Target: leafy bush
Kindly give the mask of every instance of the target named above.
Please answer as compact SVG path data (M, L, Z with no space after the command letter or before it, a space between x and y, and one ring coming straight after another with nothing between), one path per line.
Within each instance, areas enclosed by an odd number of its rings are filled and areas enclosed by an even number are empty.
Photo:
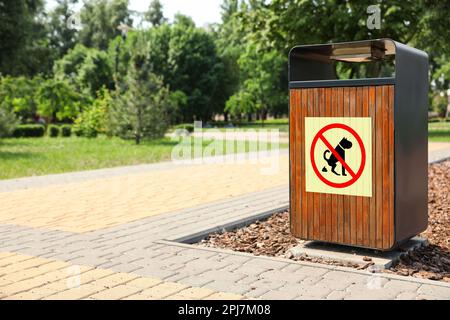
M62 125L61 128L61 133L62 137L70 137L72 132L71 133L72 129L71 125Z
M73 131L77 136L81 136L93 138L97 136L100 133L108 133L107 124L107 120L109 105L111 102L111 98L108 91L105 88L97 92L97 97L94 101L92 105L87 109L82 112L75 121L73 127Z
M58 137L60 133L60 128L58 126L54 125L50 125L47 130L48 130L48 135L51 137Z
M45 119L49 123L52 121L55 115L57 120L72 119L78 115L82 98L68 82L52 79L48 79L42 82L36 95L37 101L38 102L37 113Z
M33 78L27 78L23 76L17 77L6 76L4 77L0 77L0 106L3 108L14 112L18 118L20 118L22 122L32 121L37 109L37 103L35 99L36 93L43 80L39 75Z
M444 118L446 115L448 104L448 99L446 95L441 96L439 94L434 97L432 102L433 108L434 111L437 112L439 117Z
M194 132L194 125L192 124L182 124L175 126L175 130L179 130L179 129L188 131L190 133Z
M15 128L13 132L13 136L17 138L24 137L43 137L45 133L45 129L44 125L35 124L33 125L20 125Z
M0 108L0 138L10 136L13 132L15 128L18 123L18 121L14 114L14 113L8 111L4 109Z

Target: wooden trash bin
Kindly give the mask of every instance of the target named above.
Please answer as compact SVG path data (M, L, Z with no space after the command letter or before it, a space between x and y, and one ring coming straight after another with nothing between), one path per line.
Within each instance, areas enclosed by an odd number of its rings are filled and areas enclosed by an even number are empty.
M290 210L291 231L294 236L304 239L382 250L389 250L425 230L427 226L428 140L428 58L426 53L388 39L293 47L289 56L290 122Z

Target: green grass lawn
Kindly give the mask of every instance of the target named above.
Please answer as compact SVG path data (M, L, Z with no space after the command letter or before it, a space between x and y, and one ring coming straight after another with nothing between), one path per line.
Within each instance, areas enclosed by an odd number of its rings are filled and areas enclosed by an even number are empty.
M0 139L0 179L4 179L60 173L130 165L151 163L170 160L173 147L177 145L177 141L172 141L167 138L142 142L138 147L133 141L127 141L116 138L107 138L101 136L95 139L73 137L69 138L42 138ZM202 146L206 147L212 142L204 139ZM246 142L245 149L249 151L249 144ZM288 148L286 143L279 148ZM264 144L257 147L264 150Z
M450 122L448 121L446 122L437 122L429 123L429 141L434 142L450 142Z
M22 177L87 170L139 164L151 163L170 160L173 147L178 143L167 138L148 141L143 141L141 145L136 146L133 141L127 141L116 138L107 138L102 136L95 139L79 138L75 137L67 138L33 138L11 139L0 139L0 179L8 179ZM450 122L435 122L429 124L429 142L450 142ZM282 131L287 131L287 120L276 120L265 124L265 128L278 128ZM242 129L256 129L261 128L261 123L249 123L241 126ZM202 146L207 147L211 141L204 140ZM280 144L280 148L287 148L287 144ZM246 152L250 145L246 142Z

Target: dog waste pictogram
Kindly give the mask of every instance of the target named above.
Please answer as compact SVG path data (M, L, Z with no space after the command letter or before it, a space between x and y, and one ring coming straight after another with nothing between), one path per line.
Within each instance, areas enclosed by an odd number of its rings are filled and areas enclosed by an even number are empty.
M372 197L372 127L371 118L340 118L306 117L305 122L305 154L306 192L314 192Z

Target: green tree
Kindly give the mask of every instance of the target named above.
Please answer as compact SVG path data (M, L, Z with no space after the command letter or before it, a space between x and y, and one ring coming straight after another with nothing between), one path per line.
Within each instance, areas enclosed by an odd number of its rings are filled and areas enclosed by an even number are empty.
M164 86L161 78L151 72L151 65L149 60L147 44L142 37L137 42L131 57L125 84L123 86L126 90L116 94L115 103L111 113L111 124L112 132L117 135L124 138L133 138L138 145L143 138L158 138L163 136L168 129L169 121L168 111L171 107L172 100L168 88Z
M224 65L217 52L215 42L212 34L202 29L196 28L194 23L189 19L183 16L177 15L175 24L171 27L169 47L168 62L165 80L172 90L179 90L185 93L188 97L188 102L185 108L181 110L184 122L189 122L195 119L206 121L210 120L213 115L217 113L222 113L225 103L225 98L220 96L221 90L221 77L224 73Z
M0 78L0 108L14 112L24 123L34 118L37 108L37 103L35 97L41 81L43 81L42 77L38 76L32 78L28 78L23 76L15 77L5 76L7 77Z
M74 122L73 131L76 135L80 136L91 137L95 137L99 134L110 134L110 131L108 123L109 115L109 111L111 107L112 101L111 96L109 92L106 88L103 88L97 92L97 97L89 107L82 111Z
M281 73L284 71L285 58L279 54L276 50L268 50L258 49L258 46L254 44L248 44L245 53L239 58L239 64L243 78L242 84L240 89L227 105L227 109L234 114L238 112L250 113L257 112L264 121L268 112L272 111L281 104L287 103L285 91L280 86Z
M78 94L67 82L50 78L43 82L37 92L37 100L38 104L37 111L39 115L45 119L47 124L51 123L55 119L60 121L74 118L80 113L80 98Z
M159 0L152 0L152 1L149 6L148 10L145 14L145 20L149 22L154 26L159 26L168 20L164 17L163 10L163 6Z
M34 75L40 73L49 73L51 70L52 56L48 43L47 32L44 16L44 0L0 0L0 73L7 75Z
M187 101L185 105L180 107L182 121L190 122L195 119L207 121L215 114L223 112L228 95L223 93L221 80L225 72L225 65L217 52L214 36L215 35L200 28L196 28L194 22L188 17L177 15L174 24L170 25L166 24L143 31L134 31L129 33L124 43L117 37L110 46L109 54L116 62L118 76L126 74L131 58L130 54L137 45L138 39L145 42L148 56L148 70L162 79L164 86L168 86L171 91L181 91L186 95Z
M121 31L116 28L123 23L131 27L132 21L128 9L128 0L92 0L85 3L81 12L81 16L82 28L79 33L79 39L86 47L104 50L108 48L109 41L121 34Z
M16 117L13 112L7 110L0 107L0 138L9 137L13 132L18 123L18 121Z
M442 118L445 118L447 112L448 106L448 100L447 96L445 91L445 93L439 93L434 96L432 100L432 106L434 111L437 112L438 116Z
M113 86L113 72L110 64L111 62L106 52L95 49L89 49L79 43L62 58L55 62L54 69L55 78L62 80L66 80L76 87L79 92L83 92L91 97L95 97L97 91L104 87L111 89Z
M49 20L48 24L49 32L50 45L53 51L55 58L58 59L65 55L67 52L75 46L77 39L77 30L68 27L68 20L75 12L71 11L70 7L79 2L76 0L56 0L57 4L53 10L49 14Z

